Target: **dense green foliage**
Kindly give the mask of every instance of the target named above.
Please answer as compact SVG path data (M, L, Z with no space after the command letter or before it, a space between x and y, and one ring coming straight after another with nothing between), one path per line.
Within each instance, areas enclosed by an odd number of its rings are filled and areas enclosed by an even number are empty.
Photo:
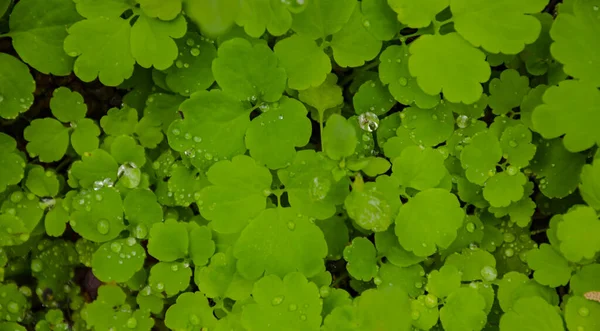
M0 0L0 43L4 41L0 61L0 330L64 330L329 331L490 330L600 331L600 64L600 0L566 0L560 3L537 0ZM118 91L121 101L97 113L85 89L100 85ZM46 80L54 82L45 100Z

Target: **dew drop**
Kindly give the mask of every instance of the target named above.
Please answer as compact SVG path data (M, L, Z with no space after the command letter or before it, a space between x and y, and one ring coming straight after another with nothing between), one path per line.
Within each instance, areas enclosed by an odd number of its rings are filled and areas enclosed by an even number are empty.
M104 219L102 219L98 221L96 229L100 234L104 235L108 233L110 229L110 225L108 221Z
M358 118L359 125L363 131L364 130L370 132L376 131L379 126L379 119L377 115L373 113L369 112L365 112L365 113L360 114Z
M181 133L179 129L173 129L172 132L172 134L176 136L180 135L180 133Z
M43 266L42 261L38 259L33 259L31 263L31 270L35 272L41 272L43 268Z
M504 253L505 253L505 256L510 258L510 257L514 256L514 250L511 248L507 248L509 249L506 249Z
M366 20L363 22L363 25L365 28L369 28L371 24L370 25L370 21Z
M177 264L173 264L171 267L171 269L173 272L177 272L179 269L179 268Z
M194 137L193 138L194 142L198 143L202 142L202 138L197 136L196 136Z
M305 316L304 314L300 316L300 319L303 321L307 320L306 314Z
M488 281L492 281L496 279L497 277L497 272L495 268L490 266L485 266L481 269L480 273L484 280Z
M509 146L513 148L515 148L519 145L518 144L516 141L512 140L510 141L509 142Z
M189 38L188 40L187 38L186 44L189 46L193 46L195 45L195 41L193 39Z
M114 242L110 244L111 251L113 251L115 253L119 253L121 251L122 247L122 245L120 243Z
M17 191L13 193L12 194L10 198L13 203L19 203L23 198L24 197L22 192L18 191Z
M126 239L126 244L131 247L132 245L133 247L136 243L137 242L135 238L131 237L130 237Z
M132 329L136 328L137 326L137 320L133 317L132 317L128 319L126 324L127 328Z
M505 242L510 243L514 242L516 238L515 238L514 234L508 232L506 233L505 233L503 237Z
M294 231L296 226L296 224L294 222L290 221L287 224L287 226L290 231Z
M507 171L506 169L508 175L512 176L516 175L519 171L518 171L517 167L511 165L507 167Z
M466 228L466 229L469 233L473 233L475 229L475 227L474 223L471 222L467 223Z
M141 239L145 238L146 237L148 232L147 227L143 224L139 224L135 226L133 233L136 238Z
M411 318L414 320L418 320L420 317L420 312L416 310L413 310L411 313Z
M177 60L175 64L177 68L183 68L183 62L179 60Z
M273 307L274 306L280 305L284 300L284 297L282 296L278 296L274 298L273 298L271 303L272 303Z
M197 56L200 54L200 50L197 48L192 48L190 51L191 55L196 57Z
M580 309L579 307L578 313L580 316L585 317L589 316L589 309L586 307L581 307Z
M156 289L160 290L161 292L164 288L164 284L161 282L160 282L156 284Z
M295 304L290 304L288 308L288 310L292 312L297 310L297 305Z
M200 320L199 320L198 316L195 315L195 314L191 314L193 315L190 315L189 320L190 324L194 325L198 325L200 324Z
M437 306L438 304L438 299L435 295L431 294L427 294L425 297L425 305L429 308L433 308Z
M468 116L464 115L457 116L456 123L458 127L463 129L467 127L469 124L469 120Z
M319 290L320 296L323 298L325 298L329 296L331 292L329 291L331 291L329 286L321 286Z
M19 306L16 302L12 301L7 304L7 309L9 313L15 314L19 312Z
M383 282L383 281L380 277L376 276L375 278L374 276L374 283L376 286L380 286Z

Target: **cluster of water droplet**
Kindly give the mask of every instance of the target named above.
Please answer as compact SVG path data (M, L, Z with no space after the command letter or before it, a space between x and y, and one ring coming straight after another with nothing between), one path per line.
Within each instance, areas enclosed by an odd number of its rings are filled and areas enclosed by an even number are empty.
M379 126L379 119L377 115L371 112L367 112L360 114L358 117L358 122L361 129L366 131L369 132L373 132L377 130Z

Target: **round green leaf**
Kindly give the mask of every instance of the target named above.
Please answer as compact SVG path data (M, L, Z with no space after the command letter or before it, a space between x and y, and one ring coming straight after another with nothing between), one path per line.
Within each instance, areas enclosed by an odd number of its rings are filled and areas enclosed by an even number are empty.
M376 254L375 248L369 240L363 237L358 237L353 240L351 244L344 249L343 255L347 263L346 267L351 276L362 281L369 281L377 274L378 270Z
M120 239L105 243L99 247L92 257L92 270L95 276L100 280L104 282L126 282L138 271L142 268L146 257L146 253L143 247L137 243L135 239L130 237L126 239Z
M35 82L26 65L14 57L4 53L0 53L0 84L0 117L7 119L14 119L21 113L27 111L34 101L33 94L36 87Z

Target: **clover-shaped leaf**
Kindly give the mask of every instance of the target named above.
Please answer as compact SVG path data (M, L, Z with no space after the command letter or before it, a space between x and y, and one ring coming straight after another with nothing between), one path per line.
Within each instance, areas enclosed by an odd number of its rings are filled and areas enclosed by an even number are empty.
M294 208L278 208L274 209L266 209L255 218L249 224L242 232L234 247L234 256L238 259L237 268L238 272L247 279L255 279L260 277L263 273L283 276L290 272L299 271L309 278L315 275L323 269L322 259L327 255L327 244L320 229L309 221L307 217L300 215Z
M327 109L331 109L342 105L344 101L342 93L342 89L337 83L338 78L335 74L329 73L323 83L316 87L312 87L302 91L300 91L298 96L301 101L318 110L322 115Z
M341 30L344 25L348 22L357 4L356 0L337 0L333 1L327 0L314 0L300 13L294 15L292 26L293 30L300 35L303 35L314 40L331 35ZM329 19L323 21L322 17L328 17Z
M505 331L527 327L542 331L564 331L563 321L557 309L539 297L533 297L525 297L516 301L511 311L506 312L500 319L500 330Z
M352 155L355 151L358 141L356 137L356 130L346 118L338 114L332 114L328 120L323 133L323 149L329 158L333 160L338 160Z
M486 313L484 310L486 306L485 299L476 289L469 287L462 287L453 292L447 297L445 305L440 309L440 319L445 330L450 331L473 330L480 330L485 326L487 319Z
M288 86L293 89L300 90L304 90L310 87L316 87L323 83L331 69L331 62L328 56L317 45L312 39L301 35L294 35L278 42L274 47L274 51L286 73L288 77Z
M196 199L197 204L202 215L207 219L213 221L212 226L217 232L230 233L239 231L247 224L248 220L257 215L266 208L266 197L270 195L272 177L267 168L257 164L255 160L247 156L236 156L231 161L227 160L221 161L212 166L207 173L208 179L212 185L202 189Z
M197 267L195 273L195 282L200 290L209 298L226 297L235 300L243 300L250 296L254 282L243 278L236 270L236 259L234 258L232 249L228 249L227 252L221 252L216 254L212 257L209 265L204 267Z
M145 68L153 67L159 70L164 70L170 67L178 56L178 49L177 45L173 39L181 38L185 35L187 28L187 24L184 17L180 16L173 20L167 22L152 18L145 15L140 15L131 29L131 53L139 65Z
M524 97L529 91L529 80L527 76L520 76L517 70L511 69L502 71L499 78L495 78L491 80L489 88L490 90L489 105L493 110L494 114L503 115L509 112L520 105Z
M321 323L321 311L322 307L318 287L313 283L308 281L303 274L296 272L288 274L282 279L275 275L268 275L256 282L252 294L255 303L245 305L242 314L242 323L247 329L274 330L283 325L296 329L318 331Z
M481 46L487 51L492 53L516 54L524 49L525 45L535 42L541 32L541 23L533 15L526 15L541 12L548 3L544 0L535 0L524 2L515 2L511 0L503 0L493 3L485 3L474 0L450 0L450 6L453 16L455 29L468 41L477 47ZM509 34L501 23L507 21L513 22Z
M494 207L508 207L511 203L519 201L524 195L524 186L527 181L526 176L521 172L512 175L506 172L496 174L487 180L483 189L483 197Z
M428 0L417 2L410 0L388 0L390 7L397 13L398 19L401 22L412 28L423 28L428 26L434 20L436 15L448 6L450 0Z
M135 127L138 121L138 114L136 109L126 106L122 108L112 108L108 110L107 114L102 117L100 121L100 125L106 134L115 136L124 135L132 135L135 131Z
M382 42L378 40L370 33L366 29L364 25L364 17L360 10L360 6L356 5L352 14L348 22L343 26L341 30L334 34L330 42L333 52L333 57L338 65L345 67L357 67L363 65L365 62L373 59L378 55L382 45Z
M4 192L7 186L11 185L18 184L24 176L25 162L20 154L18 153L16 141L10 136L4 133L0 133L0 167L4 170L0 172L0 192Z
M538 248L527 253L527 262L530 268L534 270L534 279L541 284L552 287L556 287L568 284L572 271L568 264L567 260L549 244L543 244Z
M163 213L160 204L158 204L156 195L152 191L143 189L134 189L127 194L123 202L125 216L130 225L133 229L133 233L136 237L141 239L146 237L149 229L154 223L158 223L162 221Z
M28 142L27 149L31 157L39 157L40 161L43 162L48 163L60 160L65 154L69 145L69 128L65 127L61 122L52 118L34 119L29 126L24 129L24 137Z
M440 182L447 172L444 166L444 159L441 153L431 148L421 148L417 146L410 146L402 150L401 154L393 160L392 176L398 180L400 185L404 187L410 187L421 191L430 188L436 187Z
M171 262L184 257L189 253L189 241L186 223L178 222L173 219L168 219L164 222L154 224L151 229L148 244L148 253L162 262Z
M104 187L93 191L85 190L81 191L73 197L72 206L74 211L71 213L70 224L74 231L78 233L83 237L88 240L96 242L105 242L116 238L124 228L123 217L123 206L120 194L116 189L109 187Z
M588 1L572 1L573 12L562 12L556 18L550 31L550 35L554 41L550 48L553 57L563 64L565 73L589 83L596 87L600 87L600 64L596 60L598 52L597 44L592 41L595 37L591 32L600 27L600 20L598 17L598 8L600 8L600 2L596 0Z
M392 224L394 216L396 215L401 203L398 199L399 194L398 183L395 178L381 175L377 178L376 182L372 182L366 183L363 187L355 182L354 188L350 194L346 197L345 206L349 216L363 229L370 230L377 232L385 231Z
M596 253L600 251L600 241L596 240L600 234L600 222L593 208L586 206L580 206L563 215L563 221L558 224L557 235L560 242L560 252L570 261L575 262L579 262L583 259L592 259Z
M54 90L50 104L51 111L55 118L64 123L76 122L85 118L87 107L81 94L75 91L72 91L65 87L60 87Z
M360 86L353 98L353 105L356 114L363 114L369 112L379 116L381 116L388 112L396 103L386 88L381 83L379 80L368 80Z
M278 171L278 177L285 186L292 207L307 216L319 219L326 219L334 215L336 211L336 206L343 203L348 193L349 182L347 178L343 178L336 183L331 172L333 168L337 165L321 153L317 153L313 150L304 150L298 152L291 166Z
M53 0L49 1L43 0L25 0L16 4L10 16L10 34L14 48L22 59L37 70L41 72L60 76L67 75L71 72L74 60L63 51L63 42L67 35L67 28L82 18L75 9L75 5L72 1Z
M165 1L159 0L138 0L137 2L140 4L141 8L147 16L152 17L157 17L162 20L169 21L175 19L182 9L182 0L169 0Z
M379 269L377 265L376 251L374 246L368 239L361 237L357 237L352 241L351 245L346 247L344 250L344 258L347 262L347 269L351 276L357 279L365 281L370 281L377 273Z
M484 131L474 134L470 141L470 144L464 147L460 155L460 159L463 169L465 169L466 177L470 182L481 185L490 177L494 175L496 166L502 157L502 149L497 137L489 131Z
M445 141L450 138L454 130L454 117L450 108L441 104L431 109L423 109L416 107L409 107L404 109L400 116L403 121L403 126L407 129L409 136L414 143L422 146L433 147Z
M40 197L53 197L57 195L59 190L59 181L55 173L49 170L47 172L42 166L36 165L29 169L25 183L25 184L30 191Z
M192 273L192 271L188 263L174 262L160 262L151 267L148 282L152 289L160 293L164 291L167 295L169 297L173 296L184 290L189 286Z
M105 184L112 185L117 178L118 165L112 156L107 152L101 149L96 149L90 153L83 155L82 160L74 162L71 168L71 173L78 181L81 186L85 188L89 188L93 185L101 185Z
M434 270L430 273L428 277L427 288L429 293L431 293L440 298L444 298L451 294L459 288L461 284L461 275L459 270L456 266L452 265L445 265L438 270Z
M528 165L530 160L534 157L536 150L536 146L531 143L532 139L532 133L525 125L520 124L518 125L509 127L505 129L501 136L500 143L507 160L512 165L520 168Z
M361 11L364 17L363 25L376 39L384 41L391 40L401 28L402 25L398 22L396 13L389 7L387 0L366 0L361 2Z
M285 69L278 67L278 59L268 46L260 44L253 45L249 42L240 38L235 38L224 43L219 47L217 58L213 61L212 68L214 76L218 84L225 92L229 93L239 100L256 102L257 100L269 102L275 102L280 98L285 88L286 76Z
M0 285L0 303L4 307L3 312L3 321L12 322L21 322L25 316L30 305L27 298L24 294L19 291L19 289L15 283L9 283Z
M381 289L397 287L407 292L410 297L416 297L424 293L423 282L424 284L424 271L421 265L417 264L407 267L399 267L390 263L385 263L381 265L378 275L374 280L380 290Z
M200 292L186 292L178 297L176 303L167 310L165 317L165 325L171 329L186 329L206 327L206 328L210 329L214 327L217 321L213 314L213 312L209 305L208 301L204 295Z
M146 160L145 150L142 146L138 145L136 141L132 137L128 136L117 136L113 141L111 145L110 151L116 162L120 164L126 164L128 163L136 166L137 167L141 167L145 164Z
M146 257L146 253L144 249L135 239L130 237L126 239L120 239L105 243L99 247L92 257L92 269L95 276L100 280L104 282L125 282L132 278L134 274L142 268Z
M416 77L419 86L426 94L436 95L442 92L447 100L455 103L462 102L468 104L473 103L480 99L483 91L481 84L489 79L491 72L489 65L485 60L485 53L475 48L457 33L450 33L445 35L423 35L411 44L410 49L411 56L408 61L408 67L412 76Z
M64 41L64 50L70 57L77 57L74 63L74 72L82 81L89 82L99 78L102 83L109 86L117 86L133 74L135 60L131 52L130 42L131 26L129 22L118 17L97 17L80 21L72 25L68 30L69 34Z
M490 282L494 281L497 276L497 272L495 268L496 264L496 260L492 254L484 250L478 249L473 250L469 249L464 249L461 254L455 253L447 257L444 266L454 266L459 271L462 281L467 281L484 280Z
M406 250L400 245L393 226L391 226L387 231L375 233L375 243L377 250L379 256L385 256L388 261L397 266L402 267L406 267L414 265L424 260L424 258L416 256L413 253Z
M110 0L106 1L88 0L78 0L76 3L77 12L86 18L107 17L117 17L122 14L128 9L131 9L132 4L125 0Z
M26 65L12 56L5 53L0 53L0 74L3 78L0 84L0 117L7 119L14 119L21 113L27 111L33 103L33 93L36 87L35 82Z
M596 120L600 120L600 116L596 110L600 104L600 91L594 86L586 82L574 80L562 81L558 86L550 86L543 95L544 104L535 108L532 119L534 129L547 139L555 138L564 135L563 141L566 149L572 152L579 152L587 149L600 142L600 135L593 124Z
M236 100L231 96L219 90L196 92L192 97L181 104L179 108L185 118L172 122L167 132L169 143L172 149L181 153L188 157L193 165L200 169L206 169L219 160L228 159L245 152L244 136L250 123L249 115L251 109L245 109L244 104Z
M252 121L246 133L245 142L247 147L250 151L250 155L257 161L264 164L271 169L276 169L283 168L291 163L296 153L295 147L301 147L307 144L310 138L312 131L312 127L310 121L307 117L307 111L303 104L295 99L284 97L278 103L269 105L265 112Z
M195 223L189 223L188 227L189 235L189 241L190 245L189 252L190 257L196 267L205 266L215 251L215 244L212 238L212 230L205 226L199 226Z
M462 225L466 213L461 209L457 197L443 189L433 188L418 193L401 208L396 220L396 224L395 231L401 245L407 250L412 252L418 256L429 256L436 252L437 247L444 248L448 247L456 237L457 231ZM437 228L435 232L430 231L431 228ZM427 206L434 206L435 204L436 208L431 208Z
M176 40L175 41L179 50L179 55L176 59L175 66L171 66L167 71L165 82L171 90L185 96L189 96L195 92L209 88L215 82L211 68L212 60L217 56L217 52L213 44L202 39L200 35L194 32L188 32L184 37ZM168 94L164 96L170 97ZM169 106L173 105L169 103Z

